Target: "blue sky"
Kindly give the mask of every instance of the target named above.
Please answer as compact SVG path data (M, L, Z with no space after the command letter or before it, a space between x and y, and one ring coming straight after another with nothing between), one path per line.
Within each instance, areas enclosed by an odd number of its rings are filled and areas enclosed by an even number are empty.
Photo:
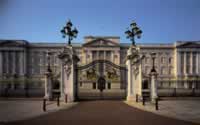
M60 30L65 24L68 19L71 19L72 23L76 26L79 31L78 38L72 41L79 42L83 42L83 37L88 35L101 36L120 36L122 42L130 42L126 38L124 32L133 19L136 21L143 31L142 38L135 41L139 43L169 43L181 40L200 40L200 0L0 0L0 39L23 39L32 42L65 42L61 35Z

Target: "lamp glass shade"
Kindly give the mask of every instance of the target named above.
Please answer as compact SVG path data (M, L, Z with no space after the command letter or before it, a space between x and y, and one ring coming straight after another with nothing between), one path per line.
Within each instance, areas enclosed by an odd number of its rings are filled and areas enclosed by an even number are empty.
M155 58L156 57L156 53L154 52L152 52L151 55L152 58Z
M136 25L137 25L135 21L131 21L133 22L129 25L132 27L136 27Z
M73 24L72 24L70 20L69 20L66 25L68 27L72 27Z
M78 34L78 31L75 27L73 31L72 31L74 34Z

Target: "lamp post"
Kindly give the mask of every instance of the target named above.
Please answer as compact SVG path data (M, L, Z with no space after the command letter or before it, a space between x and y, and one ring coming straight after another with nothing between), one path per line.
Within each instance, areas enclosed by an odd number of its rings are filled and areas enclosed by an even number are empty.
M47 64L48 62L47 70L48 72L52 72L50 64L50 58L52 57L50 57L52 54L52 52L48 51L47 54Z
M48 50L47 53L47 64L48 64L47 68L47 72L45 74L45 97L43 98L50 100L52 100L52 73L51 64L50 64L52 52Z
M152 63L152 68L150 74L151 81L150 79L151 83L151 101L153 102L157 101L158 96L157 87L157 83L158 85L157 81L157 77L158 73L156 71L155 67L155 63L156 53L154 52L151 53Z
M155 67L155 63L156 53L154 52L151 53L152 61L152 67L151 72L156 72Z
M132 21L131 25L130 23L130 31L128 27L126 32L125 30L125 34L128 36L126 37L132 41L132 45L135 45L135 37L136 35L138 39L141 38L142 31L137 25L135 21Z
M71 45L71 40L72 42L73 38L76 38L78 33L78 31L75 27L72 31L72 26L73 26L72 22L70 20L66 23L66 27L65 25L62 30L61 31L61 32L63 36L64 39L67 35L68 37L68 45Z

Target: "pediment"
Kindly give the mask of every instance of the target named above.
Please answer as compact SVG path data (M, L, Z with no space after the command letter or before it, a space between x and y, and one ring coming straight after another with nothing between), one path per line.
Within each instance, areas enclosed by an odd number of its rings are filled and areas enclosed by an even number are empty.
M3 46L8 47L20 47L18 46L23 47L25 46L29 43L26 41L22 41L8 40L0 40L0 46L3 47Z
M119 46L119 44L110 40L103 39L99 38L101 39L96 39L88 42L84 44L83 45L83 46L92 47L114 47Z
M185 43L178 45L177 48L200 48L200 42L185 42Z

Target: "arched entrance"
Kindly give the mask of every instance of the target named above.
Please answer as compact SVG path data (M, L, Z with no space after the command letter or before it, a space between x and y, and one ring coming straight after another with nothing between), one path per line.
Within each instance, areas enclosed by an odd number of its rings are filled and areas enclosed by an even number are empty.
M78 100L88 100L107 99L125 99L126 95L127 77L127 71L126 67L120 66L113 63L107 60L96 60L86 65L80 66L78 66L76 70L77 74L76 86L77 92L77 96L76 96Z

